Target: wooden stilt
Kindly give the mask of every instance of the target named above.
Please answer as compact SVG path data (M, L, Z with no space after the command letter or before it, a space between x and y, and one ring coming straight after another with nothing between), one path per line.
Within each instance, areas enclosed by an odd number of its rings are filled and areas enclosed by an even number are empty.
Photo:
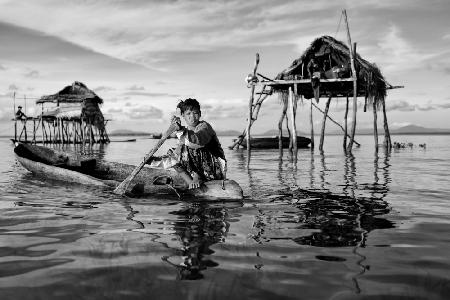
M251 146L250 139L251 141L251 133L250 131L252 123L252 118L253 104L254 98L255 84L251 84L251 93L249 101L249 110L248 114L247 133L247 166L248 166L250 162ZM259 55L257 52L256 56L255 65L253 71L253 76L256 76L256 73L259 62Z
M356 54L356 43L352 44L349 27L346 11L343 10L344 19L346 24L346 27L348 43L351 67L353 83L353 116L350 140L347 147L347 152L351 154L354 141L354 137L356 132L356 125L357 103L357 82L356 71L355 67L354 58Z
M25 139L26 143L28 141L27 136L27 130L26 125L27 121L26 119L23 123L23 127Z
M311 151L315 150L314 149L314 132L313 115L313 111L312 109L313 105L312 100L311 98L310 107L310 118L311 134L311 138L310 136L311 141L310 146L311 144Z
M320 140L319 146L319 150L322 151L323 151L323 147L325 131L326 121L330 104L332 98L333 97L329 96L328 100L327 100L323 117L322 124Z
M278 123L279 135L278 134L279 145L279 149L281 152L283 147L282 144L283 133L282 132L283 122L286 116L287 108L288 103L283 101L283 104L282 113Z
M348 127L348 123L347 119L348 117L349 99L348 95L347 94L346 101L346 107L344 117L344 133L343 146L344 152L347 152L347 145Z
M93 145L93 133L92 124L88 124L88 128L89 140L89 146L92 147Z
M387 149L391 149L392 148L392 144L389 130L387 118L385 105L385 101L383 98L382 102L382 106L384 121L384 133L385 131L384 145Z
M357 120L356 122L357 114L357 82L356 71L354 63L354 57L356 54L356 43L354 43L353 45L353 49L354 50L350 49L351 57L351 65L353 81L353 117L352 122L351 133L349 143L347 148L347 152L351 153L353 147L354 139L356 132L356 126Z
M376 103L377 102L373 101L373 108L374 126L374 137L375 147L375 151L378 152L378 137L377 120L377 114Z
M85 146L85 140L86 126L84 122L82 120L81 122L81 127L82 143L82 147L84 150Z
M294 159L296 158L297 150L297 134L296 125L295 110L296 108L294 92L292 87L290 87L289 90L289 101L291 121L292 131L292 135L291 139L293 147L294 153Z

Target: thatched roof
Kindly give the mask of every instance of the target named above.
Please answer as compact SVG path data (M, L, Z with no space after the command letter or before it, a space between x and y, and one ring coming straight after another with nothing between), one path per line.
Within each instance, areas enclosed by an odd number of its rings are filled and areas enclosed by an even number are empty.
M99 97L91 90L86 87L83 83L76 81L71 85L67 86L63 89L57 93L52 95L42 96L38 101L37 99L36 104L49 103L47 102L54 103L78 103L83 102L87 99L91 99L91 100L98 104L102 104L103 100Z
M344 43L329 36L322 36L313 41L300 58L294 60L290 67L279 73L276 77L277 80L287 80L297 78L310 79L307 67L312 57L320 63L323 68L322 78L347 78L351 76L350 69L350 55L349 48ZM369 102L374 101L378 103L386 98L386 89L392 86L385 80L377 66L363 59L360 55L356 54L355 62L355 66L357 74L357 83L358 97L367 97ZM321 97L343 97L349 95L353 95L353 84L350 80L346 82L321 82L320 91ZM298 89L298 96L302 96L308 99L314 97L310 83L301 83ZM288 89L288 85L276 85L272 87L274 91L286 95ZM336 72L339 68L341 72Z

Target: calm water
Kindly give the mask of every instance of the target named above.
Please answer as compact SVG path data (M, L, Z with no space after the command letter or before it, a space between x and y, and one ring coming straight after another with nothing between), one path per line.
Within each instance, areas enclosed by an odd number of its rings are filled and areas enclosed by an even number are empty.
M297 168L294 168L286 151L281 159L277 150L253 151L250 168L246 169L246 154L243 150L225 152L229 162L229 176L242 184L246 198L244 203L186 203L173 198L128 199L116 196L99 189L43 180L31 175L16 162L9 139L0 139L1 168L0 183L0 299L296 299L448 299L450 292L450 206L449 157L450 136L393 136L393 141L414 143L415 147L374 155L372 136L357 137L362 147L354 151L354 157L346 157L341 148L341 137L327 136L324 155L308 150L299 150ZM133 143L112 143L94 152L108 160L137 164L156 141L142 138ZM229 145L232 138L222 137L222 144ZM418 143L427 143L427 149L418 148Z

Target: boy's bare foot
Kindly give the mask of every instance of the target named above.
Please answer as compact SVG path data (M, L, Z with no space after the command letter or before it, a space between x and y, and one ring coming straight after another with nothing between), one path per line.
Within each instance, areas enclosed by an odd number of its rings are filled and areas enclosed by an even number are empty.
M202 182L201 181L198 175L199 174L194 173L192 177L192 181L189 184L189 189L192 189L199 188Z

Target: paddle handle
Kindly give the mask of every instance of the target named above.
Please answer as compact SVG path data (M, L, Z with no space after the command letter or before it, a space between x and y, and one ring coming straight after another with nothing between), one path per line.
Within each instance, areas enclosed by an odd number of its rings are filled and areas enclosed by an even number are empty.
M179 126L174 126L174 124L172 124L167 131L166 131L158 142L152 149L144 158L143 160L133 171L117 188L112 191L116 194L122 195L125 194L125 193L132 181L144 166L147 162L156 152L171 134L179 128Z

